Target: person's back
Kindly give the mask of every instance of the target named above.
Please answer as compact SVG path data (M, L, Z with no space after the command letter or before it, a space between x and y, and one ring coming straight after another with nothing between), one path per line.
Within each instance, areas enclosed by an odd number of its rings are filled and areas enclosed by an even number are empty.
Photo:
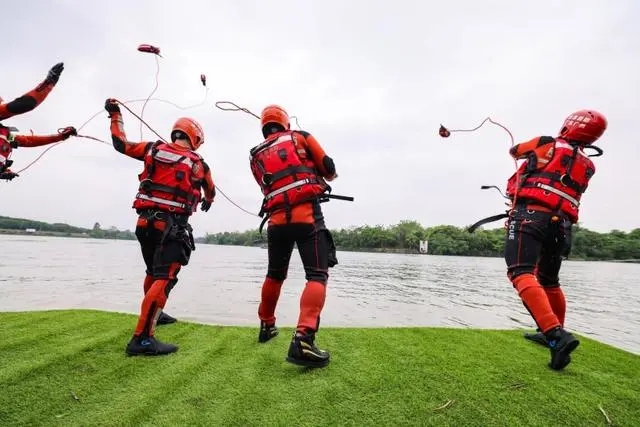
M269 224L276 225L296 223L311 224L317 222L322 222L324 218L318 196L324 194L329 187L325 181L331 181L337 177L333 160L328 157L316 139L308 132L300 130L276 131L268 135L263 143L253 149L251 154L254 158L259 155L259 161L253 161L251 167L253 175L257 182L264 182L266 177L271 180L270 184L261 186L265 200L262 213L268 213ZM266 168L273 168L277 173L276 177Z
M133 208L139 211L152 209L189 216L194 212L201 198L201 191L204 168L205 163L201 156L178 140L178 142L165 143L160 141L153 144L147 151L144 157L144 170L139 176L140 186Z
M332 238L326 227L318 198L322 196L328 188L327 182L337 177L334 163L311 134L304 131L291 131L288 114L281 107L272 105L263 109L261 117L262 130L265 141L250 150L250 167L264 197L261 214L266 214L269 221L267 232L268 242L268 263L267 274L262 287L261 302L258 311L260 322L259 342L266 342L278 335L275 312L282 284L286 278L293 249L296 243L305 271L306 285L301 297L298 323L288 351L287 361L303 366L322 367L329 363L329 354L315 346L315 336L319 328L320 315L324 305L328 275L329 261Z

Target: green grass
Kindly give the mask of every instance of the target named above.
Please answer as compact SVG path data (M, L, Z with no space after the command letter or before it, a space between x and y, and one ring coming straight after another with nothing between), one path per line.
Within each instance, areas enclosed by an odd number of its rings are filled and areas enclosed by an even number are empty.
M573 355L573 362L563 373L547 369L548 350L522 339L522 331L493 331L441 328L321 329L317 343L332 353L332 363L325 369L306 370L284 362L291 328L283 328L279 337L266 344L257 344L257 328L208 326L181 322L158 328L158 338L181 345L178 353L163 357L126 357L123 352L137 318L131 315L80 310L19 313L0 313L0 425L119 426L367 426L427 425L450 426L592 426L606 425L601 406L615 426L640 426L640 357L581 337L582 344Z

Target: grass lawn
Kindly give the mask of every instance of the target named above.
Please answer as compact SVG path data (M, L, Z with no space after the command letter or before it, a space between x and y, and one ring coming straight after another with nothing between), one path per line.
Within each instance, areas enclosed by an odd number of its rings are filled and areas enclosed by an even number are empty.
M208 326L181 322L157 328L157 337L181 345L178 353L162 357L127 357L123 352L137 319L132 315L81 310L18 313L0 313L0 425L119 426L402 426L406 425L463 426L600 426L605 425L640 426L640 357L582 337L580 346L572 355L573 363L560 373L547 368L548 350L523 339L522 332L439 328L405 328L363 329L322 328L317 339L319 346L331 351L332 363L324 369L308 370L284 362L292 328L283 328L279 337L265 344L257 344L257 328Z

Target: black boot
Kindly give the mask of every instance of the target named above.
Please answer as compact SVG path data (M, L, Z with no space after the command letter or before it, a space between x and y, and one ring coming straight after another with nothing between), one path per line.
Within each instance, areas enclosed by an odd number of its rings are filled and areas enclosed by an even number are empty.
M543 346L548 349L548 343L545 336L540 330L539 327L536 331L536 333L526 333L524 334L524 338Z
M133 336L126 348L127 355L131 356L146 355L150 356L165 355L176 352L179 348L175 345L161 342L152 337L144 338L140 336Z
M177 322L177 319L167 314L163 311L161 311L156 324L158 325L162 325L171 324Z
M264 343L276 337L279 333L278 328L273 324L269 325L262 321L261 320L260 330L258 339L259 343Z
M551 369L558 370L564 369L571 361L570 353L574 351L579 346L580 342L571 334L562 328L560 326L545 334L551 354L551 359L548 365Z
M321 368L327 366L330 361L330 357L329 353L316 347L314 343L316 334L307 332L306 334L299 336L295 332L288 351L288 355L285 361L301 366L317 368Z

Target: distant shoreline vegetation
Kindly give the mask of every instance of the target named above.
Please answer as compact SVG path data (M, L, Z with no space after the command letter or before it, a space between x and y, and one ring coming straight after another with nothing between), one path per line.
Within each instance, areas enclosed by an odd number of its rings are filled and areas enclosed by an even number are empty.
M331 230L337 250L344 251L419 254L421 245L427 246L427 253L433 255L502 257L504 246L504 230L500 228L487 230L480 228L474 233L468 233L464 228L446 225L425 228L415 221L406 220L391 226L362 226ZM640 227L628 232L613 230L607 233L598 233L576 225L573 230L572 250L569 259L580 260L630 262L640 263ZM119 230L115 226L104 230L97 221L91 229L73 226L63 223L49 223L19 218L0 216L0 234L49 236L127 240L136 240L135 234L129 230ZM196 243L207 244L266 247L266 231L261 234L256 229L242 232L224 232L209 234L196 239Z
M427 247L427 253L433 255L503 257L505 232L503 228L498 228L487 230L481 228L472 233L467 232L464 228L447 225L423 228L417 221L406 220L391 226L361 226L344 229L331 230L337 249L343 251L419 254L421 244ZM640 262L640 227L627 233L617 230L613 230L607 233L598 233L582 227L578 224L573 229L572 251L568 259L628 262ZM224 232L206 235L204 239L206 243L222 245L255 246L266 246L266 231L261 236L256 229L242 232Z

